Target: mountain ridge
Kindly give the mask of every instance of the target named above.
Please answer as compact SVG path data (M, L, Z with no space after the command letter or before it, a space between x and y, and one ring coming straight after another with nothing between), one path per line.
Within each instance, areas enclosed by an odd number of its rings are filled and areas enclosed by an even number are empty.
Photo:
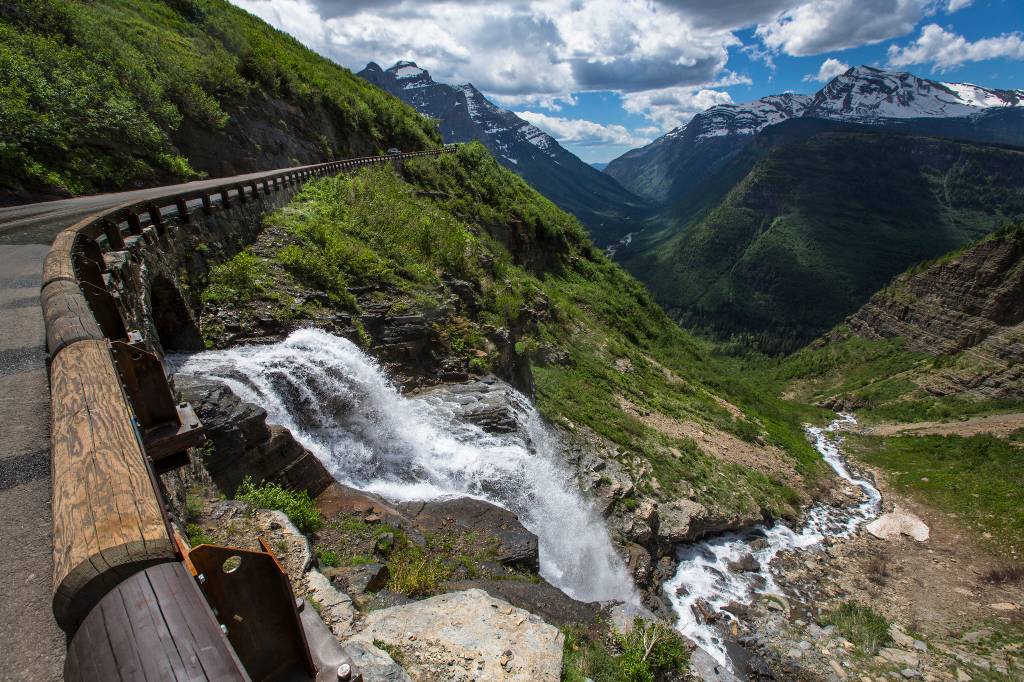
M604 172L616 178L625 187L636 194L662 203L677 199L694 185L694 181L708 174L750 142L751 137L768 127L795 118L827 119L860 124L881 126L904 125L923 119L966 119L1001 108L1024 108L1024 90L998 90L966 83L946 83L920 78L908 72L891 72L867 66L857 66L834 78L812 95L789 93L768 96L743 104L720 104L699 113L689 121L643 147L629 151L609 163Z
M472 83L452 85L434 81L429 72L411 61L400 61L385 70L372 61L357 75L405 101L422 114L438 119L444 142L468 142L477 140L484 144L503 165L519 175L557 205L575 215L586 225L597 243L603 245L632 230L633 221L643 212L643 201L620 185L616 180L587 164L563 147L549 134L510 111L492 104Z

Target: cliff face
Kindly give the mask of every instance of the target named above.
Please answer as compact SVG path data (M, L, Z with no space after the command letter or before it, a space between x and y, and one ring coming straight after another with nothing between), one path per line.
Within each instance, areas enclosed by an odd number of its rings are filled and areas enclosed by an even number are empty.
M920 270L902 275L873 297L846 322L854 334L871 339L903 337L909 350L940 356L960 356L969 361L939 368L921 379L922 388L935 395L966 394L981 398L1004 398L1019 395L1024 387L1024 230L1019 227L975 244Z

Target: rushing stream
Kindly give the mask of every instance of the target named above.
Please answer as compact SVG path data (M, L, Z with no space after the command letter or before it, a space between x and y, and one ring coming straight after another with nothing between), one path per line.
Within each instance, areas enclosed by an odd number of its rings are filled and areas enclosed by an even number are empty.
M492 435L475 426L460 422L441 401L403 397L397 392L375 361L346 339L317 330L298 330L281 343L206 352L174 359L178 372L223 380L240 398L264 407L269 421L288 427L296 438L319 458L337 480L396 501L468 496L489 501L512 511L539 540L541 575L579 601L635 600L631 580L615 552L602 519L580 495L569 471L559 463L557 438L547 428L527 399L517 394L514 407L522 434Z
M721 632L713 624L705 623L694 607L703 602L713 613L730 603L750 604L757 593L780 593L769 566L773 558L781 551L819 546L826 537L841 538L850 536L860 524L876 516L880 508L881 495L871 483L851 473L840 452L840 438L835 432L841 425L856 423L852 415L842 414L826 428L808 427L807 431L814 440L816 449L838 476L861 489L865 496L858 506L836 506L820 503L812 508L802 529L795 531L780 523L770 528L760 525L738 532L723 535L680 549L678 573L664 585L666 593L672 601L678 617L677 628L707 651L718 662L729 670L733 669ZM752 556L761 567L755 571L730 570L729 562L737 562L748 555Z
M611 542L603 521L579 493L570 471L560 462L558 441L525 397L512 394L520 433L495 435L458 419L442 400L401 396L375 362L350 341L311 328L295 332L282 342L170 358L177 372L219 379L243 399L264 407L270 421L284 426L320 459L337 480L396 501L468 496L492 502L517 514L525 526L539 537L541 575L572 597L585 601L621 600L634 605L638 601L630 579ZM753 527L680 548L678 573L664 586L678 616L677 629L705 649L720 665L733 669L720 630L702 620L694 607L700 604L715 612L731 602L750 604L757 593L779 593L769 565L780 551L818 546L827 537L845 538L878 513L881 497L874 485L850 473L839 450L838 426L855 422L851 415L842 415L826 428L807 427L818 451L837 475L864 491L864 500L857 506L814 505L799 532L781 524ZM732 570L729 565L750 555L758 562L759 570Z

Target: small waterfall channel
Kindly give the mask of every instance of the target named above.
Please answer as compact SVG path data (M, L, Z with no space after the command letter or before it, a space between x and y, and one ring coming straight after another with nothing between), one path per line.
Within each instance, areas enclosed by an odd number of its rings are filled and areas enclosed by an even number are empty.
M178 372L221 380L245 400L265 408L269 421L289 428L295 437L321 460L336 480L396 501L423 500L467 496L497 504L517 514L524 525L539 538L541 576L569 595L581 601L636 600L632 583L614 548L600 515L580 495L568 469L560 463L557 441L526 398L516 393L514 403L521 434L493 435L455 418L453 411L438 399L402 397L375 361L350 341L319 330L307 329L294 332L284 341L271 345L249 346L169 358Z
M677 629L709 653L719 664L733 672L733 668L722 633L715 625L705 622L694 607L705 605L713 613L732 602L749 605L758 593L781 594L770 567L771 562L780 551L818 547L827 538L842 538L851 536L861 524L878 515L882 496L872 483L851 473L840 451L841 438L836 432L842 426L856 423L853 415L842 414L825 428L806 427L819 453L838 476L863 490L863 499L857 506L845 507L820 503L811 508L803 528L796 531L780 523L770 528L760 525L681 548L678 555L679 567L673 578L663 586L678 616ZM749 555L761 566L757 571L742 571L730 569L730 563L739 561Z

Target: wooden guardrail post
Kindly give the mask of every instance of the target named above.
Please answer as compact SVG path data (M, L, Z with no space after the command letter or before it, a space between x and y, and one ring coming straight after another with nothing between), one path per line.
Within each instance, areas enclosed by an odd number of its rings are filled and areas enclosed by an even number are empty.
M100 598L127 576L155 563L174 560L176 555L138 436L105 340L82 340L63 348L51 361L54 572L54 616L65 631L73 631Z

